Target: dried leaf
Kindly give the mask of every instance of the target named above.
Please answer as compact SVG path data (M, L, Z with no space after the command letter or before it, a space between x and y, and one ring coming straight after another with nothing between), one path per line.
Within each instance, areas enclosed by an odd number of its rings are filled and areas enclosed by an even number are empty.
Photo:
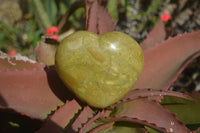
M186 33L173 38L170 38L160 44L153 47L148 48L144 50L144 68L142 73L134 88L145 88L168 89L169 86L175 81L177 77L183 70L190 61L200 54L200 31L196 32L188 33Z
M31 116L36 118L40 118L44 119L51 110L56 108L59 105L63 104L63 102L67 99L72 99L72 95L65 86L59 78L56 72L53 68L46 68L42 70L20 70L6 71L0 72L0 107L7 108L12 108L23 113L25 113Z
M191 132L185 126L185 125L178 120L175 115L174 115L165 108L156 102L145 99L137 99L130 102L124 103L121 104L116 107L115 110L111 116L111 117L106 118L110 120L120 121L124 121L137 122L141 124L143 124L157 130L161 132L172 132L183 133L187 133Z
M142 42L141 46L143 50L149 47L154 46L155 46L156 43L160 43L161 42L165 39L166 35L166 32L163 26L163 25L162 21L158 21L156 25L148 35L146 39Z
M38 133L58 133L62 132L65 127L70 123L70 121L75 115L81 107L76 100L72 99L74 100L68 102L54 113L50 118L42 127L39 131L36 132Z
M37 49L36 47L37 60L42 63L46 64L47 66L51 66L55 64L55 56L56 50L58 45L56 44L51 44L43 42L38 42Z
M33 69L40 70L44 68L44 65L41 64L36 62L36 61L30 59L24 56L18 55L14 56L10 56L0 51L0 71L12 70L16 69L19 70L26 69L31 70Z

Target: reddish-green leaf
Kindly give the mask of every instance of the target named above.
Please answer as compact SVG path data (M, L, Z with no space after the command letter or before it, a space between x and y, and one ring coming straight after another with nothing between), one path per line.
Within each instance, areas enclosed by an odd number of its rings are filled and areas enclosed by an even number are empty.
M104 132L109 132L104 130L109 130L106 128L110 128L115 122L113 122L115 121L111 122L101 125L94 129L89 132L92 133L96 133L99 132L97 133ZM103 131L102 132L102 130L103 130Z
M108 32L113 31L115 30L115 26L111 16L106 9L107 8L105 8L99 4L97 0L92 1L88 0L86 0L86 17L87 19L87 15L89 11L89 15L86 25L87 23L87 29L88 31L96 33L101 34Z
M134 123L124 121L120 122L116 122L112 121L111 122L104 124L98 127L93 129L91 132L92 133L97 133L95 132L102 133L148 133L148 131L141 125Z
M65 127L70 123L70 121L75 115L81 107L75 99L72 99L74 100L68 102L54 113L50 118L37 133L58 133L62 132Z
M107 9L102 6L99 5L98 8L98 33L101 34L108 32L110 32L116 30L115 28L115 24L112 19L111 15L108 13Z
M0 106L4 108L12 108L23 113L25 113L37 118L46 118L46 116L51 110L56 108L59 105L64 103L62 102L67 99L71 99L72 95L65 86L59 78L55 70L51 68L45 68L45 70L26 70L0 71Z
M104 110L101 112L99 112L88 121L83 125L83 128L82 126L79 132L79 133L83 133L88 132L92 130L93 130L93 129L105 124L105 122L97 122L99 121L95 122L95 121L101 117L109 116L107 115L111 112L107 111L104 111Z
M185 127L183 123L182 123L177 119L175 115L174 115L161 105L156 102L145 99L138 99L125 103L123 103L117 106L111 117L106 118L110 120L122 121L139 122L137 123L143 124L159 131L164 132L170 132L185 133L189 133L190 131Z
M188 95L187 95L183 93L172 91L165 90L159 89L135 89L130 91L124 96L124 99L123 97L122 101L131 100L138 98L145 97L160 96L160 97L163 96L170 96L179 97L185 99L191 100L193 101L194 99Z
M98 29L97 28L98 22L97 18L99 17L97 17L98 11L98 4L97 0L93 1L95 2L90 3L91 5L89 13L88 23L87 21L88 25L87 30L91 32L98 33Z
M185 99L193 101L195 100L190 96L186 94L178 92L165 90L159 89L134 89L130 91L123 97L123 99L119 101L112 105L111 106L112 108L119 104L124 103L122 102L127 102L135 99L142 98L147 98L151 100L153 96L153 98L154 100L156 95L157 97L157 102L159 102L163 97L164 96L171 96Z
M156 25L148 35L146 39L142 42L141 46L143 49L143 50L149 47L153 46L157 43L158 43L162 42L165 38L166 36L166 32L163 26L163 22L162 21L158 21Z
M199 114L200 106L200 93L196 92L189 94L191 97L195 99L195 101L190 101L183 99L182 99L175 97L164 97L164 98L161 103L167 106L168 109L172 112L176 114L179 119L187 125L199 125L200 128L200 112Z
M187 33L186 33L173 38L169 38L168 40L156 45L153 47L146 48L144 51L144 68L142 73L134 88L150 88L163 89L163 88L167 89L174 81L180 73L192 59L200 54L200 31L197 32Z
M87 122L88 120L94 116L94 111L88 106L84 107L84 108L80 113L79 115L73 123L71 127L72 128L68 130L71 130L67 132L78 132L80 128L81 128L83 124Z

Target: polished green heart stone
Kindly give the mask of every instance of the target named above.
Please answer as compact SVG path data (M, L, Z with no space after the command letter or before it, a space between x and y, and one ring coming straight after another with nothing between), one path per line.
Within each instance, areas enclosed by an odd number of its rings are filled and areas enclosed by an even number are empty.
M56 68L59 75L63 81L81 100L85 102L91 106L99 108L104 108L116 102L122 98L133 86L139 77L142 71L144 62L143 52L141 48L136 41L126 34L119 32L110 32L103 34L99 35L86 31L80 31L72 34L64 39L59 46L56 53Z

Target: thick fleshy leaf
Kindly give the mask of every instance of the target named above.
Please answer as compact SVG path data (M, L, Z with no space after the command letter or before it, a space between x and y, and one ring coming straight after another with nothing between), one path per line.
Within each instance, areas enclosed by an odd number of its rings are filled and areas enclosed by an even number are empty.
M100 122L102 121L98 122L100 121L94 122L101 117L104 117L109 115L110 111L104 111L104 110L101 112L99 112L88 121L82 126L79 132L80 133L85 133L90 131L93 130L93 129L105 124L107 123L104 122Z
M115 27L115 23L113 21L111 16L107 10L107 9L102 6L99 5L98 8L98 30L99 34L104 34L102 33L110 32L116 30Z
M42 70L44 67L45 66L41 64L24 56L18 55L14 56L10 56L0 51L0 71L13 70L15 69L20 70L24 69L33 70L31 69Z
M165 90L159 89L134 89L130 91L129 91L121 100L112 105L111 104L111 108L112 108L124 102L127 102L135 99L142 98L148 98L150 100L154 99L155 100L159 103L160 101L163 97L164 96L170 96L177 97L193 101L195 100L190 96L186 94L178 92ZM155 97L156 95L156 99Z
M64 103L66 99L72 99L72 95L65 86L59 78L56 72L53 68L44 68L41 70L35 70L37 69L29 70L16 70L0 71L0 107L5 108L11 108L21 112L32 116L38 118L46 118L46 116L51 110L56 108L59 104L60 105Z
M146 126L148 126L159 131L163 132L167 132L188 133L190 132L181 121L178 120L175 115L174 115L161 105L156 102L150 100L144 99L138 99L125 103L123 103L119 105L115 108L115 110L111 116L112 117L105 118L109 120L122 121L137 122Z
M115 121L111 122L101 125L96 128L91 130L90 133L96 133L99 132L97 133L104 132L109 132L107 131L108 129L106 128L110 128L115 122L113 122ZM102 130L103 130L103 131L102 132Z
M134 123L134 124L130 122L124 122L126 121L121 122L117 122L111 121L112 122L107 123L96 128L91 131L93 133L97 132L100 133L148 133L148 131L141 125Z
M4 109L0 108L0 132L3 133L18 133L22 132L33 133L40 128L43 122L43 120L39 119L35 119L15 111L16 110L8 109Z
M178 37L170 38L160 44L155 45L154 47L150 47L144 50L144 68L142 73L139 79L133 88L147 88L166 89L175 81L177 77L183 70L186 66L192 59L200 54L200 31L195 32L187 33L181 35L176 36Z
M55 64L55 56L56 50L58 45L56 44L51 44L43 42L38 42L37 48L36 49L37 59L38 61L43 63L49 66L51 66Z
M149 47L156 45L156 44L161 42L165 39L166 35L166 32L163 26L163 22L162 21L158 21L156 25L148 35L146 39L142 42L141 46L143 50Z
M97 0L92 1L88 0L86 2L86 16L88 13L87 11L89 11L89 16L86 25L87 23L87 29L88 31L96 33L101 34L112 31L116 30L115 29L115 25L113 21L111 16L106 9L107 8L105 8L99 4ZM86 17L87 19L87 16Z
M105 117L104 120L110 121L121 122L132 122L134 127L135 122L136 123L143 125L148 126L157 130L161 132L167 132L167 130L166 129L162 127L158 127L157 125L153 123L149 123L148 121L139 119L137 118L133 118L125 116L113 116L109 117Z
M97 0L93 1L95 2L90 3L91 7L90 5L90 9L88 21L87 24L88 22L87 30L91 32L98 33L97 25L98 25L97 15L98 11L98 4Z
M194 100L193 98L188 95L187 95L183 93L172 91L165 90L159 89L136 89L129 91L124 97L122 100L122 101L131 100L138 98L145 97L160 96L172 96L181 98L190 100Z
M51 116L49 120L47 120L47 121L37 133L58 133L62 132L65 127L69 124L70 124L71 119L74 117L77 112L78 114L78 110L82 108L81 107L75 99L72 99L74 100L68 102L59 109Z
M200 106L200 93L194 92L196 93L189 94L191 97L195 99L195 101L187 101L189 100L182 99L175 97L164 97L164 98L161 103L167 106L168 109L172 112L176 114L179 119L187 125L195 125L199 127L200 127L200 112L199 114Z
M82 111L81 111L79 115L73 123L71 127L68 132L73 133L74 131L74 133L78 132L80 128L81 128L83 124L87 122L88 120L94 116L94 112L89 106L85 106L87 107L84 107Z

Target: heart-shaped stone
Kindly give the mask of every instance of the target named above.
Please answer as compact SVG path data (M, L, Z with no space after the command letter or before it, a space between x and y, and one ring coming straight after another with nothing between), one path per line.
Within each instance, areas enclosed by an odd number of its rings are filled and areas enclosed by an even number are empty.
M59 75L65 84L82 100L91 106L99 108L104 108L116 102L122 98L133 86L139 77L141 73L143 68L144 60L143 52L141 48L136 41L126 34L124 33L114 31L99 35L86 31L78 31L65 38L61 43L58 48L56 54L56 68Z

